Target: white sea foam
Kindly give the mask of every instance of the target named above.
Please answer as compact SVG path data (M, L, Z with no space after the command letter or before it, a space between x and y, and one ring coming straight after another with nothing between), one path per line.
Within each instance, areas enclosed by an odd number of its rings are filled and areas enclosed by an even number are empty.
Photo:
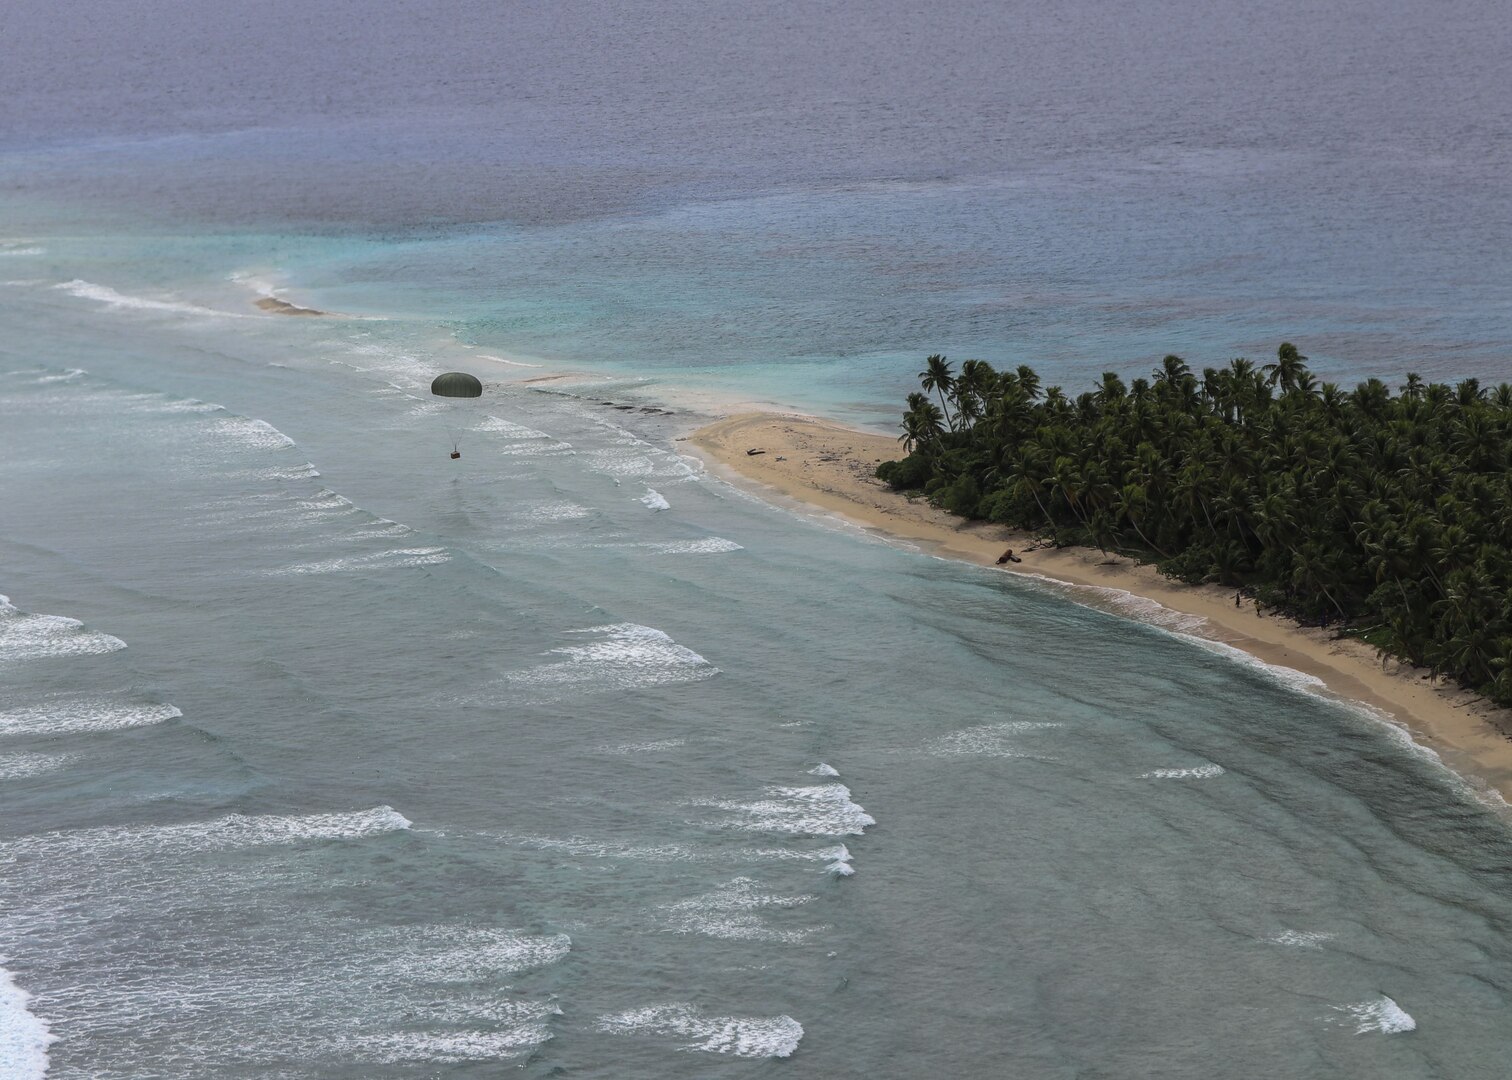
M381 570L416 567L444 563L450 560L450 555L445 548L437 547L397 549L365 555L335 558L291 565L270 570L265 573L276 576Z
M846 846L842 844L834 848L826 849L819 853L819 857L826 861L825 872L838 876L852 876L855 872L851 864L852 857Z
M510 520L511 525L531 526L583 519L591 516L592 510L571 502L556 502L528 503L512 509Z
M653 511L667 510L671 508L666 498L654 489L648 487L645 494L641 496L640 501Z
M76 380L88 374L87 370L71 368L59 373L46 374L36 377L35 382L39 384L47 384L67 382Z
M130 852L134 857L143 853L161 854L218 850L318 841L358 839L411 828L411 822L389 806L380 806L369 810L300 815L251 815L233 814L211 820L156 826L109 826L35 834L0 843L0 853L95 854L109 850Z
M758 863L802 861L824 863L823 872L845 877L854 872L851 866L852 855L844 844L818 848L752 848L704 850L678 843L638 844L580 836L553 837L531 834L488 834L506 843L528 849L557 853L571 857L659 863L740 861Z
M1116 588L1097 586L1078 586L1096 592L1108 607L1120 614L1183 634L1191 634L1203 627L1207 621L1201 616L1177 611L1160 604L1155 600Z
M495 416L489 415L474 426L473 430L501 434L513 440L549 440L554 437L545 432Z
M182 716L182 712L171 704L134 704L115 698L86 696L82 697L60 697L44 702L0 712L0 735L55 735L110 731L156 724Z
M46 248L32 240L10 240L0 241L0 256L36 256L46 254Z
M561 659L507 675L509 681L524 685L578 687L590 689L632 689L697 681L717 674L718 670L699 654L678 644L661 630L634 623L618 623L567 632L595 636L601 639L587 644L567 646L549 650L545 655Z
M685 554L708 554L725 553L743 550L742 544L720 537L707 537L702 539L659 542L649 542L637 545L658 554L680 555Z
M852 856L845 844L839 844L828 847L804 849L800 848L745 848L732 851L721 849L720 858L734 857L749 862L768 862L799 861L824 863L822 872L837 876L851 876L855 872L851 864Z
M442 1005L437 1017L446 1023L457 1024L475 1023L480 1020L514 1024L543 1021L552 1016L561 1015L563 1011L551 1001L542 1002L514 999L499 999L491 997L481 1000L468 1000L450 996Z
M299 500L294 504L299 508L311 510L347 512L357 508L351 500L328 488L322 488L313 496L306 499Z
M686 739L675 738L638 743L606 744L597 747L602 752L616 754L647 753L661 752L686 745Z
M41 658L106 654L127 648L125 642L111 635L86 629L80 621L67 617L26 613L11 605L6 597L0 596L0 661L20 660Z
M500 456L536 458L574 456L577 452L570 443L559 441L542 442L534 440L506 443L496 448Z
M1173 610L1152 599L1112 587L1069 584L1040 574L1016 572L1021 576L1033 579L1074 601L1116 613L1175 633L1212 652L1221 654L1292 688L1312 692L1327 688L1323 680L1295 669L1270 663L1232 645L1204 636L1201 632L1208 622L1203 617Z
M1073 586L1039 574L1026 573L1021 576L1033 578L1076 602L1083 602L1087 594L1098 595L1105 603L1087 606L1102 606L1181 635L1204 649L1241 664L1289 688L1340 703L1377 721L1389 738L1408 751L1439 766L1471 796L1500 812L1509 805L1501 794L1488 786L1468 781L1446 765L1434 750L1416 741L1410 732L1393 717L1364 702L1339 699L1328 693L1327 683L1317 676L1286 666L1271 663L1233 645L1208 638L1200 632L1207 622L1200 617L1173 611L1152 600L1121 590L1095 586ZM1181 770L1157 770L1157 773L1176 772Z
M1181 768L1160 768L1141 774L1139 778L1156 779L1205 779L1214 778L1222 775L1226 772L1222 767L1216 764L1209 763L1201 766Z
M253 271L235 271L227 275L227 279L234 283L244 286L261 297L278 297L284 292L284 288L276 283L273 279Z
M1375 1032L1391 1034L1410 1032L1416 1029L1416 1021L1391 998L1384 995L1375 999L1331 1007L1348 1018L1344 1023L1353 1023L1357 1035Z
M816 766L808 770L809 774L825 777L839 777L839 772L831 766L826 763L821 762Z
M1075 584L1034 572L1014 570L1015 576L1032 579L1048 589L1081 604L1118 614L1187 636L1194 635L1207 622L1203 617L1176 611L1150 599L1116 587Z
M765 789L766 798L753 801L725 800L698 800L690 804L728 811L731 817L714 825L748 831L827 836L860 835L876 821L851 799L851 792L844 784L832 783L800 787L772 786Z
M692 479L697 475L688 464L676 456L652 447L632 437L638 449L632 450L600 448L586 452L589 467L595 471L619 479L639 478L648 480L653 478L674 483Z
M531 368L540 368L544 365L526 363L522 361L506 358L491 354L485 354L479 353L478 356L482 359L490 360L512 366Z
M1337 934L1321 931L1306 931L1287 929L1274 934L1266 940L1270 943L1290 947L1312 949L1321 949L1325 943L1334 939Z
M457 1063L472 1061L508 1060L533 1050L552 1037L544 1019L554 1010L547 1009L539 1021L496 1032L462 1031L398 1033L340 1038L338 1042L344 1059L369 1061L380 1064L400 1064L412 1062Z
M181 301L169 301L126 295L108 286L77 279L53 286L73 296L99 302L113 308L204 316L235 318L245 317L239 313L224 312Z
M119 410L148 414L196 414L222 412L227 411L221 405L196 399L171 397L164 394L153 392L124 394L117 397Z
M349 533L346 538L354 540L387 539L410 534L414 531L409 526L383 518L377 518L367 526Z
M16 985L10 972L0 966L0 1075L9 1080L40 1080L47 1073L49 1062L48 1047L56 1038L50 1031L46 1022L29 1011L30 996Z
M1208 651L1221 654L1267 676L1277 682L1294 689L1316 694L1327 689L1324 679L1296 669L1267 662L1233 645L1201 637L1194 637L1195 643Z
M1013 758L1042 756L1025 751L1010 740L1029 732L1061 727L1057 722L1006 721L963 729L931 739L924 744L926 752L939 756L980 756Z
M707 538L671 541L643 541L589 544L585 547L603 550L625 550L646 551L661 555L714 554L742 550L742 545L720 537L706 537Z
M29 753L0 754L0 779L19 779L55 771L77 759L77 755Z
M250 469L232 474L238 479L267 479L276 483L285 483L294 479L314 479L321 475L321 470L315 468L312 460L291 469Z
M245 521L260 523L263 528L282 532L298 525L340 523L341 519L360 512L360 508L348 499L324 487L312 497L298 498L283 492L268 492L236 496L219 502L215 505L226 506L226 512L215 515L214 520ZM248 511L248 504L264 504L268 508Z
M796 1050L804 1033L801 1025L790 1016L762 1017L706 1016L690 1003L668 1003L598 1017L597 1030L608 1033L656 1035L692 1041L678 1048L752 1058L786 1058Z
M387 947L388 957L379 968L383 972L406 978L437 982L465 982L540 968L556 962L569 953L572 942L566 934L534 935L514 930L483 928L428 927L419 929L407 928L401 940Z
M236 449L268 451L295 447L294 441L265 421L241 416L229 416L208 421L209 431L215 439L225 445Z
M577 836L558 838L529 835L514 836L506 834L502 837L509 842L529 849L558 852L575 857L608 858L654 862L682 862L699 860L704 857L687 846L676 844L650 845L628 844L610 841L599 841Z
M815 900L814 895L782 896L758 892L758 882L741 876L717 888L712 892L663 906L661 910L669 930L676 933L696 933L727 940L798 943L825 928L821 926L782 929L772 926L763 916L764 912L794 909Z

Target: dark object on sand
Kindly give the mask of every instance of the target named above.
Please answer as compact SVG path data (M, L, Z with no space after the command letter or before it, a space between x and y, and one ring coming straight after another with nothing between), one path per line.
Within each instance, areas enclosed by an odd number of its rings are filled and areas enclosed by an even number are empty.
M460 372L448 372L436 377L431 384L432 395L451 397L467 398L480 397L482 393L482 384L475 376Z
M757 448L751 448L746 451L747 456L752 456L764 454L767 452L763 449Z
M459 450L454 449L450 455L452 460L459 459L461 455Z
M1013 549L1009 548L996 560L997 565L1002 565L1010 562L1015 563L1021 563L1022 559L1015 554Z

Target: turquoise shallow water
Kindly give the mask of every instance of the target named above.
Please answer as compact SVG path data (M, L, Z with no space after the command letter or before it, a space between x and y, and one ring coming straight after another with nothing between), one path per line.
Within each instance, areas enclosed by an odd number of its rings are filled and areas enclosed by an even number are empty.
M1386 722L1316 695L1303 677L1267 669L1155 625L1071 602L1047 587L936 559L765 505L707 475L674 441L695 420L664 376L580 385L532 384L424 320L304 320L246 316L250 287L225 275L175 290L113 276L107 292L66 265L60 282L8 287L6 373L0 388L8 607L1 609L4 955L29 1012L52 1033L50 1076L495 1076L502 1062L532 1075L693 1076L783 1068L799 1075L1493 1076L1506 1050L1506 828L1499 814ZM471 363L489 382L481 402L441 402L425 391L434 372Z
M1104 4L546 5L451 0L414 11L335 0L121 7L15 0L0 46L0 693L0 1077L862 1076L1491 1078L1505 1075L1509 965L1506 814L1376 716L1320 696L1307 680L1189 638L1158 612L943 561L763 503L707 475L676 440L708 410L755 400L888 427L925 353L1031 363L1075 391L1108 367L1131 375L1174 350L1199 367L1296 341L1323 377L1502 378L1508 337L1507 23L1493 4L1154 4L1110 14ZM429 378L458 367L488 382L476 404L431 399ZM250 306L266 290L349 317L273 319ZM567 369L591 376L578 384L523 381Z

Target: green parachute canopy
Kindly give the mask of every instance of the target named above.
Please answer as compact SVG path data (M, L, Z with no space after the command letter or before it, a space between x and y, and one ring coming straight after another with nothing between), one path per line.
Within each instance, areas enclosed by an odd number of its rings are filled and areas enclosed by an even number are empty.
M431 391L433 395L449 397L470 398L482 396L482 384L474 375L460 372L448 372L436 377L431 384Z

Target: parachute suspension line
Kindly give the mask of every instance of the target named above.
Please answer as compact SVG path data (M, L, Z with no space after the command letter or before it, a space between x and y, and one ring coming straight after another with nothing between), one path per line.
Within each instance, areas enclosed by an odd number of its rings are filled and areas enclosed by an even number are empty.
M475 376L460 372L448 372L436 377L431 384L431 393L436 396L458 398L479 398L482 394L482 384ZM457 430L448 426L448 434L452 437L453 447L450 456L453 460L460 458L459 437Z

